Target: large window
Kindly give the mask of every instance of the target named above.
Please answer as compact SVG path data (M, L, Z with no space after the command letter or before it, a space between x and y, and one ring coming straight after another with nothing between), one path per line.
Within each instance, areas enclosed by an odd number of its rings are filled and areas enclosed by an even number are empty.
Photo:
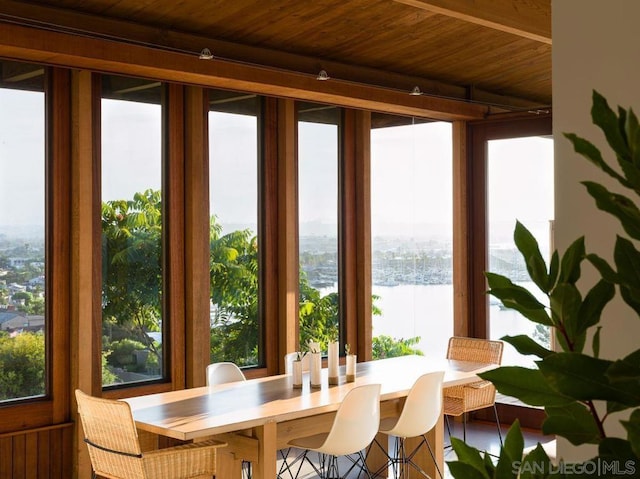
M6 61L0 61L0 402L46 395L47 378L47 317L45 307L45 195L45 120L44 67Z
M452 132L450 123L436 122L418 122L409 118L398 118L387 115L373 115L371 138L371 205L372 227L372 291L374 295L373 334L373 356L377 358L410 353L419 351L444 357L448 339L453 333L452 245Z
M209 140L210 230L210 290L211 362L230 361L242 366L254 366L261 362L261 341L259 337L259 301L258 206L258 124L259 98L254 95L246 95L230 92L210 91Z
M163 377L163 262L162 153L162 84L145 80L105 75L103 79L102 105L102 238L103 386L152 380Z
M530 290L541 301L546 302L546 297L530 280L522 257L513 242L513 232L517 219L534 235L540 246L541 252L548 264L550 253L551 224L554 210L553 179L553 140L548 137L525 137L521 138L488 140L487 174L489 271L507 276L514 282ZM491 297L489 313L490 339L499 339L504 336L527 335L548 348L550 341L549 328L531 322L514 310L503 308L499 301ZM533 358L519 355L513 347L506 346L503 355L503 364L533 366Z
M299 319L300 343L304 349L310 340L318 341L325 352L328 340L339 340L339 294L338 225L338 181L341 111L335 107L298 102L298 177L300 274L299 285L300 296Z

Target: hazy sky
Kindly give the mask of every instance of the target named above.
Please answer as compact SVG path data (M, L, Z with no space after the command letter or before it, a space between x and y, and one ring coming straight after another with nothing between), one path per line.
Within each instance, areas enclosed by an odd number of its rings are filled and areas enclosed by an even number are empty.
M0 89L0 225L44 225L44 93Z
M421 227L415 228L407 225L434 224L450 229L452 220L451 125L443 122L372 130L372 206L374 235L396 232L412 235L421 233ZM42 224L44 207L43 183L44 131L43 125L44 97L42 93L0 89L0 174L4 180L0 194L0 224ZM103 200L131 199L134 192L161 187L161 109L159 105L103 100L102 185ZM513 223L516 217L525 222L546 222L553 217L553 145L551 139L534 138L490 142L489 201L492 221ZM255 226L257 215L257 126L255 117L222 113L211 113L210 145L213 164L210 173L210 206L223 223ZM302 122L299 127L300 162L299 167L300 215L304 222L315 223L321 232L329 224L334 232L337 216L337 126Z

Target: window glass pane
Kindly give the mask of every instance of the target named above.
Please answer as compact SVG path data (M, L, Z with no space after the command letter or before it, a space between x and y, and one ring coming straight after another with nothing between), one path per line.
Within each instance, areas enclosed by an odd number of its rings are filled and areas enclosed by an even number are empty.
M163 280L162 257L162 84L148 80L111 76L104 76L103 81L102 116L102 267L103 357L103 386L151 380L163 377L163 359L162 294Z
M45 118L44 67L0 60L0 402L38 396L46 395L45 312Z
M209 168L211 221L210 226L210 284L211 362L230 361L242 366L254 366L260 363L259 313L258 206L258 116L259 100L256 96L222 91L210 91L209 131Z
M329 339L338 339L339 330L338 239L338 179L340 110L335 107L298 103L298 195L299 205L300 305L300 344L304 348L311 339L320 342L321 349L325 353Z
M550 254L551 223L554 216L553 167L553 139L544 137L512 138L488 141L488 164L487 188L488 192L489 256L489 271L505 275L514 282L530 290L543 304L547 304L546 297L530 280L522 257L512 240L516 219L529 229L539 243L541 253L548 265ZM536 325L513 310L504 308L499 301L491 296L489 322L491 339L499 339L506 335L527 335L546 347L549 347L549 329L541 325ZM532 356L521 356L513 347L505 345L502 364L534 367Z
M452 132L450 123L438 122L418 123L410 119L374 115L371 143L372 268L374 303L373 326L373 358L396 356L421 351L445 358L447 342L453 331L452 250Z

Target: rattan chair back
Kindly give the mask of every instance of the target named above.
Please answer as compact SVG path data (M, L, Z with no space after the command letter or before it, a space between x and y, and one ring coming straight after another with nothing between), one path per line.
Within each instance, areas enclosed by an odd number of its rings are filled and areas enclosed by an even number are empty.
M448 346L447 359L477 362L491 364L501 364L503 348L503 341L498 341L474 338L460 337L455 336L450 338Z
M78 409L92 465L95 473L100 476L132 479L145 478L142 460L142 455L135 426L129 405L125 402L93 397L84 393L80 390L76 390Z

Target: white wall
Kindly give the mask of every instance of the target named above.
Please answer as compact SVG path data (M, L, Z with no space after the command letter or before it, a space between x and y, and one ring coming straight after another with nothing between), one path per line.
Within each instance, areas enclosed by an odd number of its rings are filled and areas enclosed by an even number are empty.
M640 114L640 0L552 0L553 72L553 108L555 151L555 246L562 251L577 237L585 234L587 249L610 260L616 233L621 231L616 221L606 214L596 209L593 201L579 181L596 180L612 187L615 183L585 160L575 154L569 142L562 136L562 132L573 132L590 140L610 159L614 160L599 129L592 125L590 115L591 93L594 88L605 96L612 107L632 107ZM620 299L606 308L602 333L601 357L616 358L640 347L640 320ZM558 456L570 460L585 459L595 451L587 447L573 448L566 440L558 443ZM584 276L583 290L591 286L598 277L589 267ZM623 435L618 423L619 416L608 420L610 433Z

